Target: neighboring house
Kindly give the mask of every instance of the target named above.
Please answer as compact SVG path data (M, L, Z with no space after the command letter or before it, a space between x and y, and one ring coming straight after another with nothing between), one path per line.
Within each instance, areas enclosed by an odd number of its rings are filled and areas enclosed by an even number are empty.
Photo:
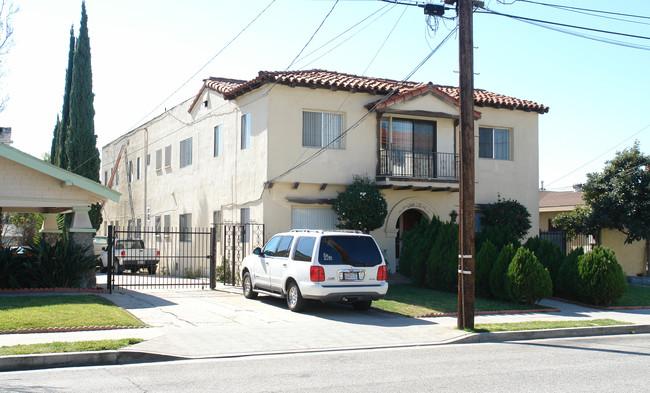
M624 272L629 276L633 276L644 275L646 271L646 251L645 242L637 241L630 244L625 244L626 236L621 232L617 230L601 230L596 240L590 236L585 243L578 246L584 246L586 252L597 244L612 249L615 253L616 257ZM583 193L579 191L556 192L546 191L539 191L539 212L540 232L559 231L552 226L552 219L561 213L567 213L573 210L577 206L583 206L586 204L583 198ZM573 247L567 246L568 251ZM566 240L571 243L571 238Z
M445 221L458 213L459 89L447 86L364 77L319 70L290 72L262 72L250 81L219 78L208 78L197 95L106 145L102 150L102 172L105 185L110 177L122 147L127 146L112 186L130 197L105 204L104 224L138 227L206 227L214 223L264 223L265 240L275 233L295 228L335 228L336 216L331 207L335 197L351 183L354 175L365 175L375 179L388 203L388 214L384 226L372 233L385 253L391 272L397 270L401 235L421 219L436 216ZM475 142L476 182L475 199L477 204L492 203L500 197L520 201L531 213L538 209L538 115L548 112L548 107L532 102L476 89L475 94ZM538 217L532 214L530 236L539 233Z
M100 184L39 159L12 147L7 144L8 137L0 145L0 213L36 213L44 215L44 222L40 232L55 234L55 238L59 234L56 218L59 213L74 213L70 229L73 241L86 245L92 245L92 236L95 232L91 225L88 213L92 204L105 202L109 200L118 203L120 194L116 191L105 187Z

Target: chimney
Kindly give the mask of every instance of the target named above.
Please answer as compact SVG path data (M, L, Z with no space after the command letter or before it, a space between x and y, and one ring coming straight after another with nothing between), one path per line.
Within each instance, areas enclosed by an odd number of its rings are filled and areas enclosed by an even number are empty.
M0 143L3 143L9 145L14 142L12 141L11 140L11 127L0 127Z

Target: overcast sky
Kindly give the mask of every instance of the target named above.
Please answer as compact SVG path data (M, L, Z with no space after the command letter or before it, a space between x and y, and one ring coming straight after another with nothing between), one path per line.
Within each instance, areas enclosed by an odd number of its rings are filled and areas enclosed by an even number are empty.
M197 93L207 76L253 79L259 72L316 68L367 76L403 80L455 26L455 20L426 21L422 8L370 0L250 0L246 1L168 0L86 0L92 59L96 133L99 150L112 140ZM587 39L501 16L480 13L474 14L475 87L541 103L550 107L549 113L539 116L540 178L550 190L567 190L575 183L583 182L587 172L601 171L606 160L638 139L644 152L650 153L650 120L648 106L650 95L650 40L554 26L572 33L617 42L613 44ZM6 110L0 114L0 126L12 128L13 146L38 157L50 151L53 127L61 110L71 24L78 35L81 0L13 0L20 9L14 19L14 45L2 66L5 73L0 89L11 97ZM650 0L606 1L544 0L540 2L605 11L596 15L513 0L485 0L485 4L491 11L650 38ZM458 86L458 41L455 35L409 80ZM292 63L322 22L322 27L299 57L298 62ZM361 22L334 42L334 37ZM227 46L260 13L260 17ZM632 18L619 14L641 15L647 18ZM456 16L450 9L444 16Z

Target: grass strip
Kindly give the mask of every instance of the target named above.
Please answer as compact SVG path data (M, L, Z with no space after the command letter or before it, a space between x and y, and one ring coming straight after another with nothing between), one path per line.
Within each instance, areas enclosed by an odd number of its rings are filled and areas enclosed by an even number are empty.
M17 345L0 347L0 356L15 355L43 354L48 353L83 352L93 351L115 350L139 343L145 340L134 338L128 338L126 339L89 341L69 342L57 342L38 344Z
M102 297L95 295L35 295L31 296L4 296L0 298L0 330L9 330L32 329L59 327L109 326L142 327L146 325L129 313L113 304Z
M384 298L377 301L373 301L372 305L374 308L410 317L415 317L424 315L453 313L457 312L457 293L444 292L415 286L410 284L395 284L389 286L387 294ZM536 305L513 303L490 299L475 298L475 311L482 311L526 310L547 309L547 307Z
M553 321L535 321L504 323L484 323L475 325L475 329L470 331L482 333L489 332L517 331L526 330L558 329L561 328L587 327L604 326L629 325L632 323L608 319L595 319L591 320L575 320Z
M627 290L620 298L613 302L608 306L612 307L645 307L650 306L650 287L635 285L628 284Z

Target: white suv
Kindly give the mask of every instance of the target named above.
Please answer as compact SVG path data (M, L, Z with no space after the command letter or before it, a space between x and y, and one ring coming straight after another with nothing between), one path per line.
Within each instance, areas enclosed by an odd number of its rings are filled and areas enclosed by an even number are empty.
M286 297L289 310L299 312L305 309L307 298L324 302L339 302L350 303L358 310L366 310L370 308L372 300L381 299L388 290L386 264L378 245L371 236L355 231L291 230L293 231L278 234L271 238L263 249L258 248L243 260L240 273L242 280L244 296L249 299L254 298L260 293L278 297Z

